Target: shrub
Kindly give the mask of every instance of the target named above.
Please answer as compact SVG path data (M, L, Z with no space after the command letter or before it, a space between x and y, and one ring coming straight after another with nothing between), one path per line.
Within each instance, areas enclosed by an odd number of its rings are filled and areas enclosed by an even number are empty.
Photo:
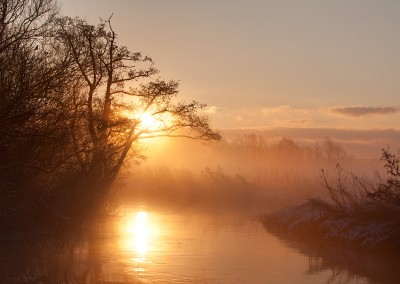
M345 171L340 164L336 164L336 177L332 178L322 168L320 176L324 185L328 191L329 197L336 208L349 214L358 211L375 211L385 209L393 210L397 211L400 210L400 168L399 164L400 160L397 155L390 151L389 147L386 149L382 149L381 161L383 161L386 172L384 176L377 171L375 181L365 177L359 177L351 171Z

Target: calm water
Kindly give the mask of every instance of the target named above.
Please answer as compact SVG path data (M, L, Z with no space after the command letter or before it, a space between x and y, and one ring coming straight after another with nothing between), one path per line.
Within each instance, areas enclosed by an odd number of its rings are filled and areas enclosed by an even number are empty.
M391 262L342 252L325 250L321 251L287 243L268 233L260 223L246 216L234 215L160 211L150 207L139 206L127 209L125 214L113 223L113 229L103 225L90 240L57 241L40 245L33 250L28 244L26 249L19 244L14 247L8 243L0 252L0 271L1 283L86 283L392 283L400 283L396 277L400 262Z

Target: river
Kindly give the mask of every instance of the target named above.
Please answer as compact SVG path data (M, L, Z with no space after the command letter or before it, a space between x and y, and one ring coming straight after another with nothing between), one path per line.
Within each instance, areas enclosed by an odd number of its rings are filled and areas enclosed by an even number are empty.
M321 251L285 241L267 232L260 222L245 214L234 214L177 210L163 210L143 205L126 208L112 223L113 229L108 225L101 225L90 241L77 239L69 242L61 240L39 245L34 250L30 245L10 244L2 244L0 254L0 283L272 283L391 283L400 283L395 275L399 269L399 262L346 252L326 248ZM389 275L396 267L397 271Z

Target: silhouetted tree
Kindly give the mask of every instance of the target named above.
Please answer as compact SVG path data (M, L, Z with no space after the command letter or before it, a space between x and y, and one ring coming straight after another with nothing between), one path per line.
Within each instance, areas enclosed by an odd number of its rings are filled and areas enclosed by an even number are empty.
M232 142L233 145L239 148L245 148L252 149L265 150L267 147L267 143L263 136L254 134L255 133L250 133L252 134L246 134L242 136L235 138Z
M95 26L89 24L83 20L66 17L58 19L58 29L55 38L61 47L61 53L71 55L77 76L74 85L79 86L73 94L76 108L72 125L72 133L75 150L75 161L88 171L88 182L98 190L100 194L113 182L134 145L141 139L165 136L172 137L186 137L198 139L220 139L219 134L211 130L206 117L197 115L197 110L206 106L194 101L189 103L173 101L178 91L178 83L174 81L153 80L135 87L136 80L150 78L158 72L154 67L152 59L137 52L131 52L124 46L117 45L117 36L112 28L110 19ZM146 125L150 121L152 125Z
M314 155L317 160L324 160L332 163L338 163L350 158L350 157L343 148L343 147L332 139L327 137L321 142L317 142L314 147Z
M284 137L282 137L278 143L273 147L278 155L279 155L279 157L285 160L294 160L300 158L303 153L301 147L297 144L296 144L292 138Z
M91 209L105 197L107 190L117 176L127 158L140 155L138 144L139 140L165 136L172 137L187 137L197 139L219 139L220 135L209 127L207 117L200 116L197 111L205 106L195 101L186 103L177 101L178 82L152 78L159 72L154 68L152 59L118 44L117 35L112 28L110 20L102 21L96 27L83 20L57 16L57 7L53 0L0 1L0 205L3 210L15 211L10 204L11 199L29 202L33 199L44 204L72 212L79 206ZM143 79L141 84L136 83L139 79Z
M0 0L0 54L19 45L42 37L44 32L50 27L52 22L58 11L58 10L55 0ZM39 46L37 44L34 49Z
M51 34L57 12L55 1L49 0L35 0L23 1L5 0L0 2L0 209L0 219L20 214L20 221L29 220L21 217L29 211L39 211L47 207L56 206L54 195L71 175L68 168L70 137L67 125L69 114L66 107L69 103L68 87L73 74L69 57L59 53L52 44L53 40ZM65 185L64 190L69 186ZM14 219L13 224L17 224Z
M0 170L0 182L2 189L11 188L18 183L23 183L27 186L32 184L32 178L36 172L49 172L59 157L60 143L64 147L66 133L59 123L63 118L62 106L64 97L62 93L65 77L61 63L48 55L45 44L48 32L57 10L54 1L47 0L17 1L5 0L0 2ZM56 147L58 151L51 151Z

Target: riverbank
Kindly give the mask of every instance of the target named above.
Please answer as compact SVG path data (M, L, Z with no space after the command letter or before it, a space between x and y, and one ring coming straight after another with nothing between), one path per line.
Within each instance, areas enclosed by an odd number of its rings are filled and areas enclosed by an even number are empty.
M322 200L316 199L312 199L305 203L284 209L274 213L263 216L260 219L265 226L267 230L287 237L295 241L314 242L322 242L333 243L348 247L376 250L386 249L393 250L400 250L400 212L396 212L388 210L363 212L348 214L335 208L334 206Z

